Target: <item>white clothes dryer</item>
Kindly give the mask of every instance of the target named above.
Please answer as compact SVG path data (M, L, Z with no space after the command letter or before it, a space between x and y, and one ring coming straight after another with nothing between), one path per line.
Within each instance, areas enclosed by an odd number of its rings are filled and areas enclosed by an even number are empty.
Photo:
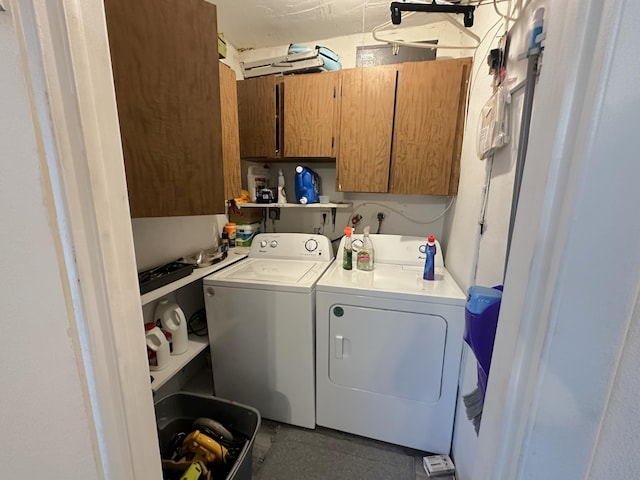
M204 278L205 302L210 344L215 392L217 396L252 406L258 409L264 418L309 428L315 428L315 284L334 258L330 240L326 236L292 233L257 235L254 239L247 259Z
M463 340L465 296L445 268L440 244L436 244L435 281L423 280L425 238L391 235L371 235L375 254L374 270L370 272L356 270L355 260L352 270L344 270L341 261L336 261L316 286L317 424L334 429L438 454L449 454L451 443ZM356 234L354 242L355 249L361 236ZM337 253L340 258L344 242L344 238Z

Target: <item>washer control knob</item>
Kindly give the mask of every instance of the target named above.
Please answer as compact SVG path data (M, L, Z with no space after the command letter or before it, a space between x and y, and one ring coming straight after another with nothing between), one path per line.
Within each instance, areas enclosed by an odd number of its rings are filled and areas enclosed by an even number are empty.
M419 248L419 252L423 254L427 253L426 252L426 245L420 245Z
M260 247L264 248L266 247L268 243L267 240L261 240L260 245Z
M278 244L279 243L275 240L272 240L270 243L271 248L276 248Z
M307 251L311 252L315 251L318 247L318 242L314 239L310 239L305 242L305 247Z

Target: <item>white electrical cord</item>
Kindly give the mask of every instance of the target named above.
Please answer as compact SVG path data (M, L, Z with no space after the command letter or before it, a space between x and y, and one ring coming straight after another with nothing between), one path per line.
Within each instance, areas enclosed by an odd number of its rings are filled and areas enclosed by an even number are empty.
M451 207L456 197L452 197L448 204L446 208L439 214L433 218L425 221L419 221L411 218L407 216L399 210L393 208L388 206L388 205L377 202L364 202L356 206L353 212L350 216L346 226L351 226L351 220L354 216L358 214L359 209L365 206L370 205L376 205L381 207L387 210L395 213L407 220L419 225L426 225L434 222L442 218Z

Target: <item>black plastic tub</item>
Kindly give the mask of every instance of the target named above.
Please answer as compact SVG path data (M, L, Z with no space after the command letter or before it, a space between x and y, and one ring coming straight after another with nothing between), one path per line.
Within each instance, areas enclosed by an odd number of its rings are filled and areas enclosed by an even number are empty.
M254 441L260 424L260 413L254 408L214 397L180 392L165 397L159 400L155 404L156 419L161 452L165 451L171 441L178 432L190 430L193 421L200 417L207 417L218 421L233 433L245 438L245 444L237 458L226 475L226 480L251 480L252 474L252 453Z

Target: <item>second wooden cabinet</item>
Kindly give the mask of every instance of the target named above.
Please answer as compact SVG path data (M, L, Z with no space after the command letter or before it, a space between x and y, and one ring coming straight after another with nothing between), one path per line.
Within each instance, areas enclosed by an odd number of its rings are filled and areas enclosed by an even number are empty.
M338 91L340 72L324 72L315 74L293 75L283 77L267 76L238 81L238 105L241 158L281 159L288 157L335 157L337 149Z
M461 59L408 63L388 66L343 70L341 84L340 147L337 159L337 187L339 191L360 192L386 192L400 194L451 195L457 193L460 157L464 124L467 89L472 59Z

